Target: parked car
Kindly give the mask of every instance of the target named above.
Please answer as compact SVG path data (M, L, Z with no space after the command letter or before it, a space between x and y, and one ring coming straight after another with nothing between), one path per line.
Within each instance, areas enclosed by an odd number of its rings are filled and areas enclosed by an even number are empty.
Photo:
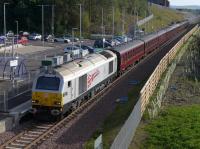
M65 42L64 37L61 37L58 36L54 37L54 42Z
M104 43L102 39L98 39L100 40L95 40L94 45L93 47L96 48L103 48L104 47L105 48L112 47L112 46L109 42L105 40Z
M72 50L80 50L78 51L83 50L79 47L75 46L68 46L64 48L64 52L66 53Z
M27 45L28 44L28 40L27 37L23 36L22 37L18 36L20 37L15 36L14 41L15 44L19 43L17 44ZM17 41L17 39L18 39L18 40Z
M65 44L66 43L70 43L71 41L71 39L67 36L63 36Z
M89 53L94 53L94 51L95 51L93 47L84 45L81 44L81 46L79 45L75 45L80 48L80 47L84 50L88 50Z
M53 42L54 40L53 35L49 34L50 35L45 35L44 38L45 41L49 42Z
M125 43L128 42L128 38L125 36L117 36L113 38L117 40L121 43Z
M5 35L9 37L14 36L14 35L13 31L7 31L9 32Z
M29 36L29 40L41 40L42 39L42 35L41 34L33 33L30 35Z
M22 35L28 38L30 34L29 33L29 32L24 31Z
M18 44L27 45L28 44L28 40L27 37L24 36L22 37L18 40Z
M70 40L72 43L73 39L75 43L76 42L80 40L79 39L78 37L74 37L74 38L70 35L64 35L64 38Z
M0 44L4 44L5 42L6 37L4 35L0 35Z
M116 46L121 44L121 42L115 39L107 39L106 41L112 45L112 46Z

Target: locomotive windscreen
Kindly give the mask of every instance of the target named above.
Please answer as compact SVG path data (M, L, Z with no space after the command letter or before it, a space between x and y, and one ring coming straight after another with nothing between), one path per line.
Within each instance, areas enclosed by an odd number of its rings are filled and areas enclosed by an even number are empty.
M42 76L38 78L36 86L36 89L45 90L50 90L57 91L59 90L60 80L58 77L48 77Z

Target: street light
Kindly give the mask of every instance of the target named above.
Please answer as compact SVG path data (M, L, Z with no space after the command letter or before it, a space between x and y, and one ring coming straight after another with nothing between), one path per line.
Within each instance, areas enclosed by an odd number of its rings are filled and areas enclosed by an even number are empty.
M44 45L44 6L51 6L49 5L37 5L41 7L42 7L42 37L43 47Z
M80 40L80 46L81 48L81 44L82 34L82 4L78 4L80 8L80 38L79 36Z
M4 34L6 37L6 5L10 4L8 3L4 3Z
M112 10L113 15L112 13L113 17L113 21L112 19L113 23L112 26L113 24L112 31L113 37L114 39L115 29L115 7L113 5Z
M72 38L73 42L72 43L72 47L74 47L74 30L78 30L78 28L72 28Z
M16 25L17 29L17 47L18 45L18 36L19 38L18 31L18 21L17 20L15 21L17 26Z
M80 40L82 37L82 4L78 4L80 8L80 29L79 27L80 31Z

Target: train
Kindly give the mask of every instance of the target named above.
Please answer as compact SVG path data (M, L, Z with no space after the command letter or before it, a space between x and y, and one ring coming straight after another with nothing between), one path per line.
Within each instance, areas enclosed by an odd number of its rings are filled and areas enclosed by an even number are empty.
M154 51L168 42L184 31L188 27L189 23L185 21L171 26L152 34L150 34L140 39L134 40L125 44L120 45L103 51L99 53L90 54L82 58L73 61L55 68L50 71L46 71L39 73L33 82L32 91L32 107L31 112L34 114L47 113L53 116L63 116L63 114L74 110L80 106L84 102L88 100L122 74L133 65L135 64L145 57L150 53Z

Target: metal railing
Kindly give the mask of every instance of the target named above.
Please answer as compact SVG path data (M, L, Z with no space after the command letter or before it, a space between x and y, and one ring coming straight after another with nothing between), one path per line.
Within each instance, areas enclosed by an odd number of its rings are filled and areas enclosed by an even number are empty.
M13 102L11 100L15 99L16 97L21 96L22 96L24 99L23 94L30 91L32 87L32 81L29 79L25 80L19 82L15 82L15 84L10 86L9 90L0 91L0 112L8 112L10 110L9 103L9 102ZM15 107L16 106L18 105L16 104L22 104L20 103L16 103Z

